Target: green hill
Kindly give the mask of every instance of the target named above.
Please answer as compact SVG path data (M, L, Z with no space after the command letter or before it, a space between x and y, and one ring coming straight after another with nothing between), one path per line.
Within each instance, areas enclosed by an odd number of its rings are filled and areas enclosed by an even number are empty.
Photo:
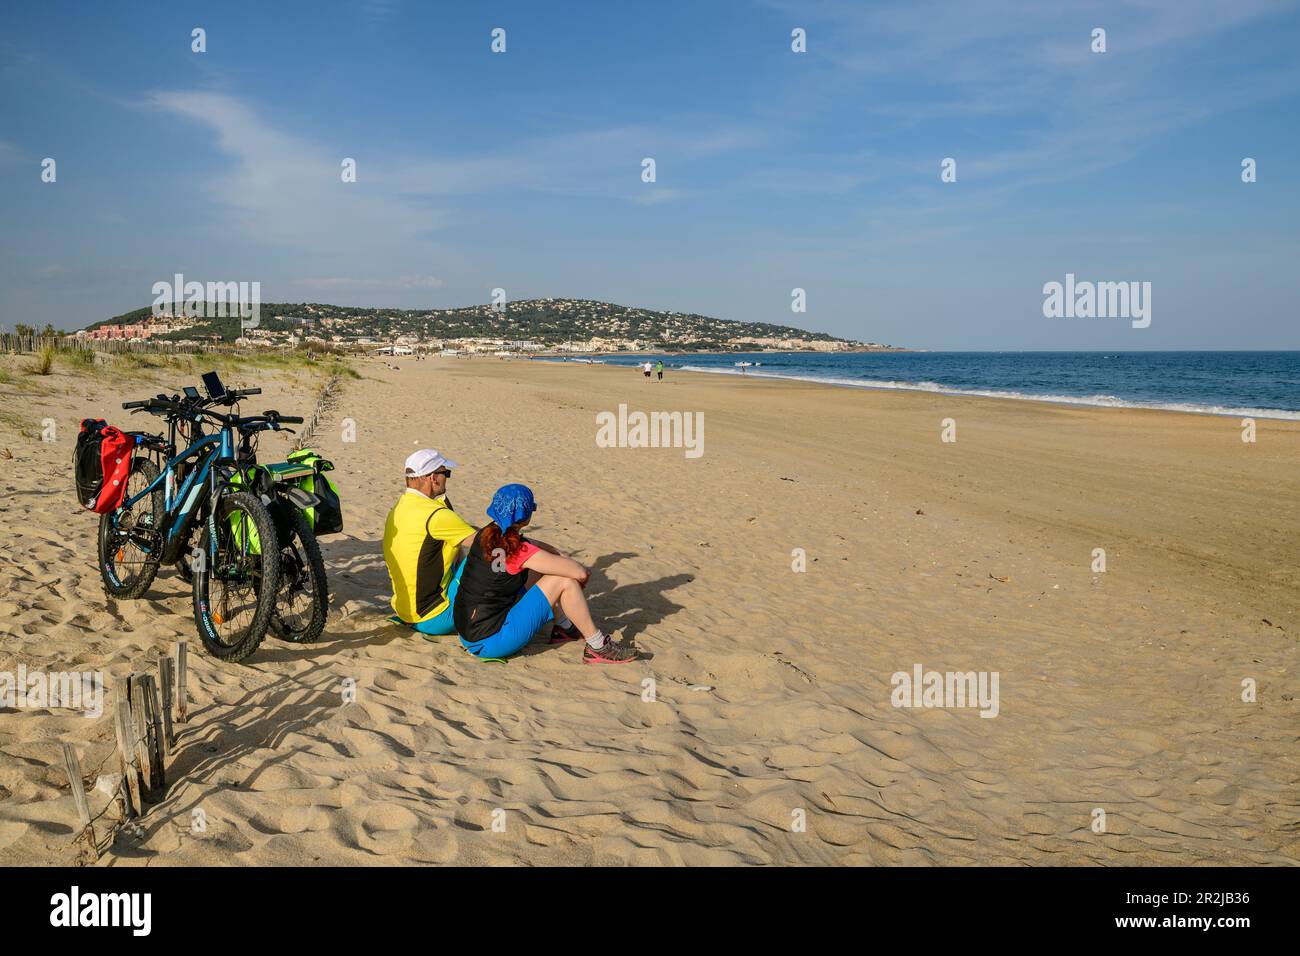
M383 341L407 334L434 340L479 338L509 341L529 341L545 346L595 339L636 341L643 348L698 350L726 348L737 339L774 339L824 343L843 343L844 349L862 345L858 342L784 325L756 322L738 322L689 313L665 312L589 300L559 299L534 299L507 303L501 311L494 311L490 304L443 310L412 310L350 307L319 303L265 303L260 306L259 334L286 336L292 331L309 330L324 337L367 338ZM166 339L193 339L218 336L227 343L242 335L237 317L214 319L197 318L186 328L175 327L158 337ZM143 307L95 324L90 329L109 324L134 324L149 320L152 310Z

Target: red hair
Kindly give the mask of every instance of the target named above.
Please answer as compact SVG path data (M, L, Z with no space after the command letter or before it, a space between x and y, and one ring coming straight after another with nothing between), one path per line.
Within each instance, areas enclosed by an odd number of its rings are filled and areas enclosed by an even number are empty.
M485 528L480 538L480 544L483 557L487 560L492 560L493 552L499 548L503 549L507 559L513 558L523 547L523 538L518 528L512 526L503 534L495 523L490 523Z

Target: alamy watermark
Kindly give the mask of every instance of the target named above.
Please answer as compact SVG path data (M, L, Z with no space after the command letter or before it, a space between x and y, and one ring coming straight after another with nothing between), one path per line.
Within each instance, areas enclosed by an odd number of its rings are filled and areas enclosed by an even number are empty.
M903 671L895 672L891 677L892 686L891 703L895 708L909 707L928 708L979 708L981 718L997 717L999 709L999 672L950 672L926 671L918 662L911 673Z
M221 318L239 316L241 329L257 328L260 324L260 308L261 298L260 281L220 282L186 282L182 273L176 273L172 282L160 281L153 284L152 292L155 297L152 306L152 313L155 318L166 316L196 318Z
M151 931L152 894L148 892L81 892L78 885L72 885L69 892L53 894L50 899L51 910L49 920L50 926L58 928L95 927L116 927L129 928L136 937L149 936Z
M620 404L617 412L603 411L596 414L596 445L601 448L683 448L687 459L699 458L704 452L704 412L655 412L634 411L629 413L627 404Z
M12 709L53 709L62 708L82 711L84 717L97 718L103 715L104 695L104 674L98 671L78 672L48 672L40 670L28 671L26 665L20 664L16 672L0 671L0 706Z
M1067 273L1064 284L1054 281L1045 283L1042 290L1044 296L1043 313L1046 318L1131 318L1132 328L1148 328L1151 323L1151 282L1076 282L1074 273Z

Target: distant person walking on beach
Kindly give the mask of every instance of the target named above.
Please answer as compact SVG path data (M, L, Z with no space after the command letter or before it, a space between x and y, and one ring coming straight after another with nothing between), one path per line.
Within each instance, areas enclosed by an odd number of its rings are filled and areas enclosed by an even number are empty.
M561 615L552 631L550 643L584 639L583 662L587 664L622 664L638 659L634 645L615 641L594 624L582 589L589 579L588 569L551 546L522 536L537 506L532 491L523 484L509 484L499 488L486 512L492 521L478 532L467 556L454 605L454 622L465 649L479 657L504 658L521 651L535 632L554 617L553 608Z
M456 596L464 561L460 560L460 548L469 546L474 541L475 529L455 513L446 495L447 482L456 464L432 449L422 449L407 457L404 470L406 489L387 516L383 541L383 552L393 590L392 605L398 619L423 634L448 635L454 633L452 604Z
M643 371L645 380L650 382L652 368L651 363L647 361L641 366Z
M662 360L658 360L655 366L658 381L662 381L665 366Z

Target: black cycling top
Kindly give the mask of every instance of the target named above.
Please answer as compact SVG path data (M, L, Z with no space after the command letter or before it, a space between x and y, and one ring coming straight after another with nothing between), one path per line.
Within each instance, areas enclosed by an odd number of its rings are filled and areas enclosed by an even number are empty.
M478 532L466 558L453 611L456 630L467 642L473 643L487 639L499 631L509 611L520 598L529 573L523 567L516 575L504 570L494 570L492 558L483 556L481 542L485 528Z

